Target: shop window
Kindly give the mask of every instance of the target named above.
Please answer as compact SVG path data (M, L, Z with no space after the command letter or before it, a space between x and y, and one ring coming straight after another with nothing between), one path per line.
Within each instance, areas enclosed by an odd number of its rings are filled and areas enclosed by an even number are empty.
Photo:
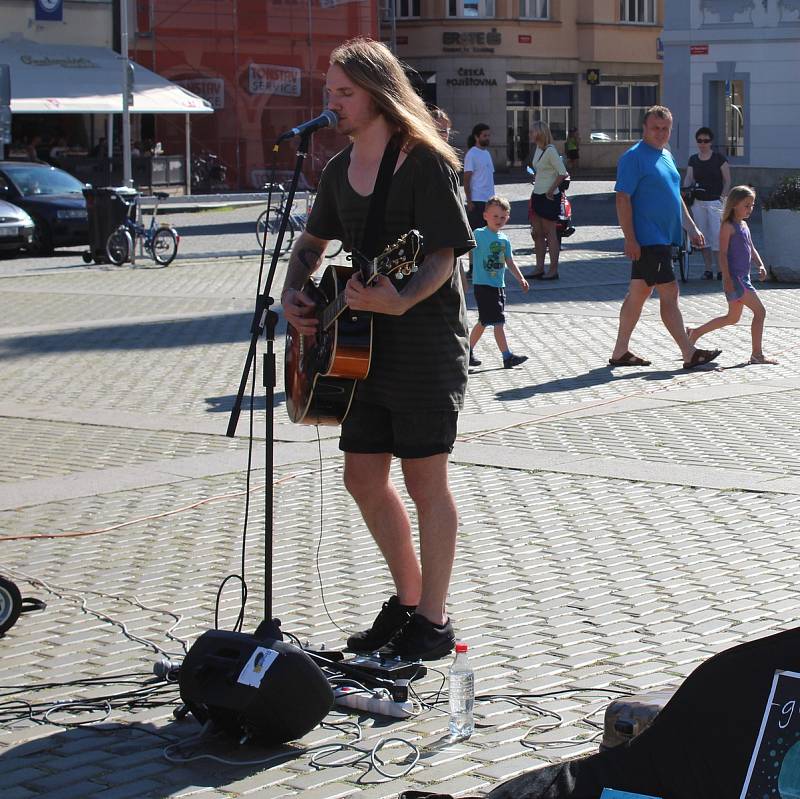
M741 157L745 156L747 108L745 80L732 80L730 81L710 81L711 118L716 134L716 149L724 155L734 157Z
M507 117L507 157L509 165L524 163L530 157L532 145L529 138L530 127L533 121L544 120L550 127L554 140L564 141L571 125L572 103L572 84L521 84L526 87L506 91Z
M548 0L520 0L520 17L530 19L548 19L549 15Z
M599 85L591 87L591 115L592 127L590 137L591 141L629 141L640 138L643 117L646 109L658 102L658 87L654 84L624 84L622 85Z
M620 0L620 20L625 23L653 24L656 20L655 13L655 0Z
M409 18L418 18L420 15L420 0L394 0L394 3L396 18L400 19Z
M448 0L448 16L453 17L482 18L493 18L495 15L495 0Z

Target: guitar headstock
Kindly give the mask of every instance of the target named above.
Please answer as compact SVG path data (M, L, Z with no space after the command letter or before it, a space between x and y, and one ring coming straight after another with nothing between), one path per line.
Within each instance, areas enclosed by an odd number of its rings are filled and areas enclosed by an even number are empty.
M422 250L423 236L418 230L412 229L383 251L376 259L376 273L387 275L395 274L398 279L408 275L417 270Z

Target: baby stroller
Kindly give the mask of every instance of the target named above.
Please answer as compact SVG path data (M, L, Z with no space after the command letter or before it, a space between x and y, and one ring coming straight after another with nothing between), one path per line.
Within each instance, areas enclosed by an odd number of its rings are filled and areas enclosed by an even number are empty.
M560 211L558 219L556 222L556 231L560 242L564 238L566 238L574 234L575 228L572 223L572 209L570 201L565 191L569 186L569 178L567 178L559 185L560 207ZM534 213L531 197L528 207L528 217L530 225L533 226ZM527 170L529 175L535 176L535 169L528 165Z

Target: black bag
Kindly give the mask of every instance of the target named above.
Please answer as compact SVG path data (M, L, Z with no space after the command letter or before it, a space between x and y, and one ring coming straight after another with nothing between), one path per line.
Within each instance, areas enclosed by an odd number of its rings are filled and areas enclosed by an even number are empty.
M565 192L569 188L571 180L568 175L564 180L562 180L558 187L561 192Z

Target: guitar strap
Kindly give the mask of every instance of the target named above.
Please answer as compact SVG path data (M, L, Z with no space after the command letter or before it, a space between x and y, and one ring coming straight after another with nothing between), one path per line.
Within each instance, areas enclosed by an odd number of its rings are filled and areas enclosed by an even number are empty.
M391 182L400 152L400 138L397 134L388 140L379 168L368 211L360 248L360 252L370 259L378 255L385 243L381 241L384 231L383 225ZM363 273L371 264L362 262L361 269L363 278L365 282L371 275Z

